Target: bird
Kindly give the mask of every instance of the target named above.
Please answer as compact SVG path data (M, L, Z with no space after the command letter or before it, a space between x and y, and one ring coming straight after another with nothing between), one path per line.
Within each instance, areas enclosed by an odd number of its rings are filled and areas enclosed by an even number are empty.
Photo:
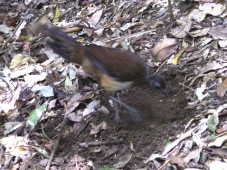
M75 63L79 65L83 68L84 72L94 78L101 86L106 92L113 101L115 106L115 111L116 111L114 120L119 123L121 120L119 112L118 105L119 104L129 111L129 113L135 122L140 122L143 120L138 110L130 106L116 98L116 93L123 90L128 89L135 87L140 86L154 87L160 90L163 94L168 95L168 91L166 87L166 82L163 76L159 75L152 75L149 65L139 56L137 54L130 51L118 48L110 48L102 46L92 45L87 46L83 45L75 39L64 32L58 28L52 25L46 24L41 24L36 27L36 32L41 34L44 37L48 37L46 41L47 45L57 54L61 56L70 62Z

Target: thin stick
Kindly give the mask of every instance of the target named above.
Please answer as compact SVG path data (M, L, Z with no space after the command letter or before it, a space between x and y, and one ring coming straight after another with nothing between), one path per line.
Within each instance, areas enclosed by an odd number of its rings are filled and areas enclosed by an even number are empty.
M161 65L155 72L154 75L158 72L167 61L166 59Z
M94 141L86 143L81 143L80 146L83 147L88 148L86 147L93 146L107 145L122 144L123 142L123 141L121 138L120 140L116 140L106 141Z
M155 31L155 29L150 30L141 32L138 32L133 34L120 37L118 37L108 40L107 40L103 42L108 42L116 40L120 40L127 39L140 36L144 34L147 34Z
M47 165L45 169L45 170L49 170L50 168L50 166L53 160L55 154L59 145L63 130L66 123L68 119L67 119L66 115L65 115L63 120L61 124L61 126L58 137L56 143L55 143L52 151Z
M10 36L5 42L2 46L1 49L3 50L6 45L8 45L8 43L12 37L13 37L20 26L24 21L25 20L21 20L19 24L18 24L13 32Z

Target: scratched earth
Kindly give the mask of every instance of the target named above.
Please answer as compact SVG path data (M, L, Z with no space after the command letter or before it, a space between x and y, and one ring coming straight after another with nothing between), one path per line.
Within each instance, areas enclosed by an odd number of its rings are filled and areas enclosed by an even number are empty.
M115 112L108 102L108 98L102 94L99 96L102 104L110 110L110 114L94 113L90 119L88 125L86 122L80 123L68 122L65 127L65 131L54 160L62 163L61 169L73 169L77 166L81 169L89 169L108 168L113 167L114 164L119 164L126 159L124 155L131 155L130 160L124 169L140 169L138 168L152 169L152 165L143 163L152 153L161 153L168 140L181 132L191 117L193 117L193 112L187 109L187 101L184 93L178 83L183 81L184 75L169 68L164 68L162 73L166 78L170 95L168 98L155 89L143 89L137 88L131 91L125 91L118 94L121 100L134 107L139 110L143 118L143 122L139 124L134 123L125 109L121 108L122 123L116 125L113 120ZM49 120L44 129L49 137L56 137L59 131L53 130L61 123L63 118L59 116L59 119L55 119ZM107 122L107 129L101 131L96 135L90 135L91 123L96 125L102 123L103 121ZM80 146L83 143L94 143L97 141L107 141L107 143L95 146L95 144L87 147ZM30 162L25 166L34 168L35 163Z

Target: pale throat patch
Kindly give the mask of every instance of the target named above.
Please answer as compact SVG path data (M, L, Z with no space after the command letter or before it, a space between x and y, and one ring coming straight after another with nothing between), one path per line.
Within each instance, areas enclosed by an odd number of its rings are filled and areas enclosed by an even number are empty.
M100 83L103 88L108 91L119 91L130 88L131 87L133 83L132 81L124 82L119 82L115 80L109 76L108 76L104 74L103 74L101 78L101 82Z

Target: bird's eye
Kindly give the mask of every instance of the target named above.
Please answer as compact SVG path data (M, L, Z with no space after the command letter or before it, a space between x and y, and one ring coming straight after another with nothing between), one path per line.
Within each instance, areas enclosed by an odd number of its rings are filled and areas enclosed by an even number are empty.
M156 82L154 82L154 87L158 89L161 89L161 87L160 83Z

